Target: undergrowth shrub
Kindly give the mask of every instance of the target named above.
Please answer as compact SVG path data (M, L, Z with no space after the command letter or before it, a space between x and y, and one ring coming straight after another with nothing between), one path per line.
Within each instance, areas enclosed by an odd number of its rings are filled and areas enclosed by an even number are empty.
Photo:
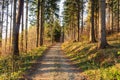
M37 48L27 53L21 53L19 57L16 57L15 61L12 56L2 57L0 59L0 80L18 80L18 78L21 78L25 71L31 68L31 64L37 59L41 56L42 56L43 51L47 48L43 46L44 47Z

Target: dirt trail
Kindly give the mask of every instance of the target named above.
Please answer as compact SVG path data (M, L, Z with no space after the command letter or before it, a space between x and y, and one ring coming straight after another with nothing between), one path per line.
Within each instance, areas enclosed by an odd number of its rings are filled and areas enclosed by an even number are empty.
M60 46L62 45L58 44L55 44L57 45L52 46L46 53L43 57L42 60L41 60L36 63L37 64L36 66L38 67L34 67L36 68L32 70L30 74L29 72L29 77L33 80L85 80L84 77L83 78L80 74L80 70L74 67L70 62L65 56L62 51Z

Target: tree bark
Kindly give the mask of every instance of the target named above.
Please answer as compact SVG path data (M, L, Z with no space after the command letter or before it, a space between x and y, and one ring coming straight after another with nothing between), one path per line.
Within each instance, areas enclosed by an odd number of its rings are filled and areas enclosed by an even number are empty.
M6 53L7 44L8 32L8 16L9 6L8 8L9 2L8 4L9 1L6 2L7 6L6 4L7 8L7 9L6 13L7 11L6 18L7 18L6 23L6 32L5 45L5 51Z
M0 38L1 38L0 42L0 46L1 50L0 53L2 53L2 35L3 25L4 13L4 0L3 0L2 7L2 18L0 24L1 29L0 32Z
M83 24L84 20L83 17L84 19L84 6L83 8L84 4L83 0L82 1L82 16L81 27L81 33L83 33L84 22Z
M100 3L99 8L99 18L100 16L99 21L99 43L98 47L104 49L102 48L106 48L108 45L106 38L106 19L105 21L106 15L106 8L105 10L106 6L106 3L105 5L106 0L100 0L99 3Z
M43 40L44 28L44 15L43 17L44 8L43 10L44 5L44 1L42 0L41 3L40 7L41 5L40 10L41 10L40 13L41 11L40 17L41 15L40 26L40 46L44 45L43 44Z
M80 4L79 0L77 2L78 7L77 5L78 9L77 16L78 16L77 20L78 32L78 43L80 40Z
M39 33L40 21L40 0L38 0L38 4L37 11L38 9L37 16L37 38L36 47L40 46L39 45Z
M18 5L18 13L17 13L17 18L16 18L16 0L14 0L14 18L13 21L14 21L14 24L13 24L14 26L13 26L13 41L12 42L13 42L13 55L15 55L15 56L19 56L19 44L18 41L19 41L19 27L20 27L20 20L21 20L21 16L23 11L23 4L24 4L24 0L19 0L19 5ZM16 18L16 19L15 18Z
M94 0L91 0L91 20L90 33L90 42L92 43L96 42L95 35L94 22Z
M13 15L13 34L12 47L13 55L19 55L19 50L17 51L15 51L17 44L16 46L17 42L13 42L16 40L16 33L17 35L16 28L16 6L17 0L14 0L14 7L13 11L14 9L13 13L14 17ZM15 53L18 52L17 54Z
M9 42L10 44L9 49L11 53L11 49L12 37L12 25L13 19L12 21L13 17L12 19L13 15L13 1L11 1L11 14L10 19L11 17L10 24L10 41Z
M111 22L111 18L110 20L111 16L110 18L111 14L110 7L109 0L107 0L108 5L107 6L107 16L108 14L107 19L107 23L108 35L111 30L111 24L110 26Z
M21 32L21 51L23 51L23 43L24 31L24 3L23 5L23 10L22 15L22 19Z
M28 4L29 0L26 0L26 22L25 29L26 41L26 45L25 43L26 47L26 51L27 53L28 45L27 47L28 37Z
M51 34L50 32L51 36L51 43L52 45L54 41L53 36L53 25L54 27L53 23L54 25L54 20L53 15L51 10L50 20L50 24L49 22L50 26Z
M118 0L118 20L117 31L118 33L120 31L119 28L119 12L120 14L119 9L119 5L120 7L119 3L120 1Z
M113 28L114 24L113 19L114 21L113 14L114 16L113 9L113 0L112 1L112 5L111 16L112 20L111 21L111 33L113 33Z

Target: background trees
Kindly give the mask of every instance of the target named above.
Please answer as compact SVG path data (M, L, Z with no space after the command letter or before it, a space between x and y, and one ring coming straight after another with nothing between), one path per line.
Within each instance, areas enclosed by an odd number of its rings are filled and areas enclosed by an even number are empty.
M70 39L74 39L75 40L80 41L80 18L81 20L80 16L81 18L80 13L82 10L81 8L82 4L81 6L81 1L79 0L73 0L75 1L71 0L73 1L67 0L66 0L64 4L64 8L65 6L63 14L64 16L64 22L65 24L64 25L68 26L67 30L68 34L68 36ZM77 30L77 34L76 34L75 30ZM77 35L77 37L75 36Z
M51 21L49 16L52 15L52 19L53 17L54 21L57 20L59 12L59 7L57 3L60 1L58 0L45 0L47 1L40 0L36 1L32 0L26 0L19 2L21 1L13 0L4 0L0 2L0 8L3 10L0 12L1 30L1 41L3 41L3 47L5 47L5 51L3 48L2 52L7 51L4 53L12 53L8 51L10 50L13 49L12 50L15 55L19 55L19 52L26 52L35 47L29 47L30 45L28 47L28 43L31 42L30 40L36 41L37 39L37 47L43 45L43 43L46 44L46 40L42 40L46 38L44 38L44 33L45 26L43 25L50 23L50 21ZM34 39L30 39L29 37L31 36L28 34L32 34L31 32L33 32L30 27L34 27L35 28L34 31L38 33L34 34ZM36 29L36 25L37 22L39 24ZM37 13L39 14L38 19L37 21ZM52 25L55 24L55 22L53 22ZM3 37L2 39L2 35L3 33ZM2 46L2 42L0 42L1 44ZM52 29L50 27L48 28ZM47 42L49 41L48 39ZM3 25L3 29L2 27ZM4 35L5 33L5 37ZM54 35L53 33L52 35ZM30 37L32 38L32 36ZM12 46L12 48L10 47ZM54 31L54 28L53 29ZM30 28L30 31L29 30Z
M36 35L35 33L36 43L36 47L41 46L47 42L51 41L53 43L55 39L54 33L53 29L54 30L53 26L55 26L56 20L58 20L59 8L58 4L59 0L45 0L47 1L39 0L36 1L32 0L26 0L22 3L24 3L23 9L24 7L24 12L19 14L15 13L20 10L19 9L18 6L15 5L19 3L19 2L15 0L4 0L0 2L2 11L1 12L1 38L4 43L5 43L3 46L6 46L6 50L4 51L8 51L8 45L10 50L11 45L15 44L18 46L18 49L14 49L16 50L15 53L19 51L19 47L21 46L22 51L26 51L29 50L28 41L29 43L29 26L31 26L35 28L36 30L35 29ZM101 26L100 19L100 10L101 8L99 7L100 3L98 0L89 0L88 2L85 0L66 0L64 3L64 10L63 15L64 19L63 26L64 24L65 39L75 41L82 41L87 39L88 41L88 37L90 42L95 42L100 40L99 38L100 36L98 32L99 31L100 33L99 23ZM104 29L102 30L105 30L106 35L109 35L113 33L119 32L119 4L120 4L119 0L106 0L106 4L107 4L105 8L106 9L105 22L106 30ZM46 41L45 35L46 37L46 35L44 31L46 31L46 29L51 31L49 38L48 37ZM15 41L14 39L16 39L11 37L13 37L12 35L13 33L15 37L15 34L19 36ZM18 25L18 28L12 30L12 27ZM5 35L6 33L6 38L2 37L3 32ZM20 41L21 43L22 44L17 45ZM14 6L12 5L13 3L14 1ZM46 23L47 25L49 27L46 27ZM19 34L23 36L20 37ZM2 44L2 42L1 41L1 46ZM19 7L22 8L22 6ZM20 38L21 40L21 41L19 40ZM18 15L20 16L15 16ZM58 22L59 24L59 21L57 21ZM20 30L19 28L20 25ZM22 15L22 19L21 17Z
M64 19L64 27L66 28L65 31L65 38L67 39L69 35L69 38L73 36L75 36L75 37L70 39L73 41L76 40L77 37L77 41L83 41L83 40L87 41L89 37L89 41L94 43L94 42L98 41L99 43L99 48L104 48L108 45L106 37L108 35L110 35L110 33L114 33L119 32L119 20L118 18L120 13L119 12L119 1L117 0L104 0L104 3L102 3L98 0L89 0L88 2L84 0L76 1L79 7L79 9L78 10L76 5L75 7L75 2L73 0L71 1L66 0L64 4L64 13L63 11ZM82 30L82 35L78 35L80 34L80 30ZM84 14L82 18L82 13ZM76 30L74 31L72 33L72 30ZM77 35L76 33L73 33L77 31ZM84 11L88 10L87 11L87 12ZM100 6L103 5L102 7ZM77 30L76 28L77 26ZM83 30L82 29L83 26ZM82 22L83 21L85 22ZM77 23L78 22L80 23ZM80 40L79 39L80 37Z

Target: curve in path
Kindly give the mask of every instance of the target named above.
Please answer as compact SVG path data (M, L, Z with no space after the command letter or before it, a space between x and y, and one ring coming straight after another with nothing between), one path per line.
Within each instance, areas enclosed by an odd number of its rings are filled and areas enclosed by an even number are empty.
M57 44L53 46L49 49L47 51L43 57L42 60L37 61L35 64L37 64L35 68L30 72L28 76L32 79L30 80L84 80L84 79L80 74L80 69L79 69L75 67L71 64L69 59L66 58L61 49L61 44Z

